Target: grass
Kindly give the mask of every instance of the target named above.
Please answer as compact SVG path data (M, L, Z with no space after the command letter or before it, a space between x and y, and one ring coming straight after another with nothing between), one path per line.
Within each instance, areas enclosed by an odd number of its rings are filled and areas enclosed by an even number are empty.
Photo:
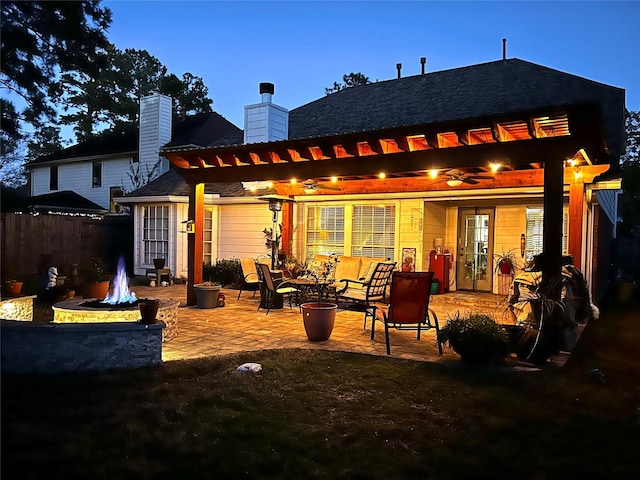
M588 326L565 368L536 372L515 372L457 364L442 365L336 352L283 350L254 352L234 356L168 363L156 368L50 377L2 376L2 479L89 478L193 479L208 478L406 478L469 479L640 478L640 364L637 355L640 338L640 315L637 308L609 311ZM261 362L264 371L258 375L235 372L236 366L247 361ZM604 383L591 370L597 368L604 376Z

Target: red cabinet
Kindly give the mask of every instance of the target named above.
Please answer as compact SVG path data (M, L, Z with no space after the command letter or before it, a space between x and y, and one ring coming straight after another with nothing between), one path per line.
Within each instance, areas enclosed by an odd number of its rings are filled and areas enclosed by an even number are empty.
M430 251L430 271L434 271L434 279L438 279L438 293L440 294L449 292L449 275L451 258L451 254L438 254L434 251Z

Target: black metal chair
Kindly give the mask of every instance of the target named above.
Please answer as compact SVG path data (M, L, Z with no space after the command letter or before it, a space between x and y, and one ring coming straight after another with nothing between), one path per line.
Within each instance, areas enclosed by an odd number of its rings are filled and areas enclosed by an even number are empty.
M256 268L255 260L252 258L240 258L240 261L243 277L239 286L238 287L239 291L238 298L239 301L242 291L252 291L254 299L256 293L259 289L259 277Z
M371 315L368 308L376 302L383 302L386 297L386 289L389 283L391 276L396 265L396 262L378 262L369 277L361 280L347 279L340 279L341 282L345 282L345 288L335 294L338 302L363 306L365 310L364 325L366 329L367 318Z
M380 321L384 323L387 354L390 355L389 327L399 330L417 330L417 340L421 339L421 331L435 328L439 353L442 354L442 347L438 339L439 327L437 316L433 310L429 308L431 289L434 272L394 272L391 281L389 302L386 306L373 305L368 308L372 317L371 339L374 340L375 322Z
M268 265L261 263L256 263L256 267L263 287L260 291L265 293L266 297L258 307L258 312L262 305L267 305L267 310L266 315L268 315L271 308L277 295L284 295L288 296L290 308L292 308L293 300L293 296L296 295L296 304L297 302L297 298L300 291L287 281L277 282L281 279L273 279L270 268Z

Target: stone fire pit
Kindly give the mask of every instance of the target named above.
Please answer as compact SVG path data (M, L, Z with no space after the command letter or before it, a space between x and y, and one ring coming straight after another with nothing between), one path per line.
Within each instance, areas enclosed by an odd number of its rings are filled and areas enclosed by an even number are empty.
M141 318L138 306L125 308L94 308L83 304L91 301L91 299L71 299L56 303L53 306L54 316L53 323L103 323L126 322L138 322ZM159 305L157 319L165 323L166 327L163 331L163 342L169 341L178 335L178 311L179 301L167 299L159 299Z

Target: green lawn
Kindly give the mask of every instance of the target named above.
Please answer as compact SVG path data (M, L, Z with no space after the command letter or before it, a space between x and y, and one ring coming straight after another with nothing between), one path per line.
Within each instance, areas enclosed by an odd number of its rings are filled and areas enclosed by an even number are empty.
M637 307L610 311L589 324L568 364L560 369L523 373L453 364L441 365L343 353L312 351L268 351L221 358L167 363L160 367L128 371L48 377L2 376L2 479L145 478L189 479L234 478L305 478L570 479L593 478L640 479L640 311ZM249 360L263 364L262 374L237 374L235 367ZM604 384L589 371L596 368L604 375Z

